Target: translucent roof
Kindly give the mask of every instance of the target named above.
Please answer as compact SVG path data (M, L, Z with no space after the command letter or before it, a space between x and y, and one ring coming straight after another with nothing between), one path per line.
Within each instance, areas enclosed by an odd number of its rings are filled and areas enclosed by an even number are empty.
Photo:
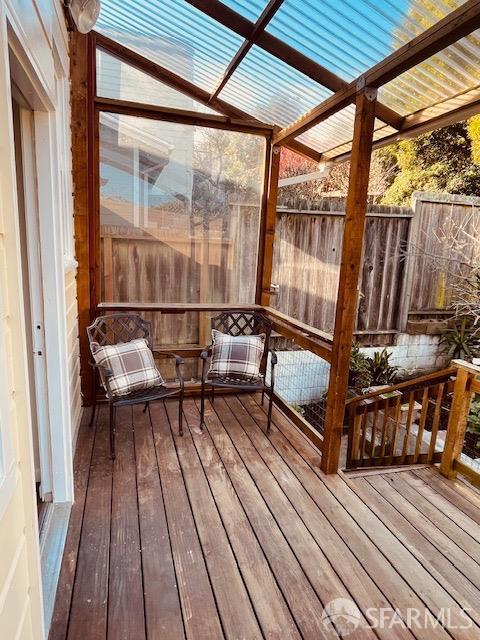
M231 59L243 41L241 37L206 16L183 0L107 0L101 3L101 12L96 28L101 32L124 45L142 54L168 69L208 91L212 90Z
M333 91L317 81L325 69L334 79L337 87L356 78L387 56L407 43L464 3L458 0L284 0L270 19L232 73L219 95L222 100L263 121L283 128L332 95ZM203 2L195 0L102 0L100 17L96 28L102 33L212 94L249 33L255 33L255 23L268 4L267 0L230 0ZM468 101L467 95L477 100L480 83L480 31L476 31L389 82L379 90L379 101L395 112L399 120L404 116L414 120L421 110L430 117L440 115ZM317 152L333 156L348 152L353 130L354 108L352 104L300 135L297 139ZM140 99L135 89L136 75L124 72L122 91L126 99ZM376 122L376 138L390 136L397 131L380 120ZM145 100L155 104L173 105L153 89ZM279 41L287 46L280 58L272 54ZM111 89L104 75L99 86L112 98ZM184 108L201 110L195 102Z
M459 0L432 1L426 0L305 0L285 0L266 29L273 34L346 80L352 80L442 18L463 3Z
M294 69L258 47L253 46L220 94L221 98L238 106L252 115L264 121L282 126L286 126L333 93L308 77Z

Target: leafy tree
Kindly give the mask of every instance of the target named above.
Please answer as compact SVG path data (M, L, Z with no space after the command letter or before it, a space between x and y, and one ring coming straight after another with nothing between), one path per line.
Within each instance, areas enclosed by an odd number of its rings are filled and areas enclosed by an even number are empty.
M467 122L461 122L420 136L411 140L404 140L386 149L399 169L394 180L385 192L382 202L386 204L409 205L414 191L446 192L455 194L476 195L480 193L480 155L480 122L476 116Z

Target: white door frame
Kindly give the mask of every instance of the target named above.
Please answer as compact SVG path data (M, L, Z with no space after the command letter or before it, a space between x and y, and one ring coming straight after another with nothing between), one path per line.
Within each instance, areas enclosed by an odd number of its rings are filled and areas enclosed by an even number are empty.
M62 201L59 180L59 162L56 136L55 97L42 78L30 56L25 35L7 10L7 21L9 28L9 45L14 58L15 80L24 95L32 102L35 145L35 155L40 245L41 249L44 313L45 355L48 384L47 392L50 433L44 435L48 438L51 457L51 489L53 502L73 502L72 432L69 390L65 289L65 275L63 259L63 245L61 216L65 213L62 209Z
M29 294L27 302L31 310L34 386L36 398L36 409L38 425L38 436L40 471L40 495L42 499L53 497L51 441L48 389L48 379L45 350L43 284L42 273L42 260L39 225L37 183L33 113L31 109L20 106L20 131L21 141L24 199L24 210L28 266Z

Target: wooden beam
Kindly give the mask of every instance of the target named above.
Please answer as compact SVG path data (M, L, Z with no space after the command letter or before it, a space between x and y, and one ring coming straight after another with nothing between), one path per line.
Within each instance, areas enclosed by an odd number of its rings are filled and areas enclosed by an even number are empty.
M357 96L354 129L354 135L348 192L346 204L338 294L337 300L327 402L321 469L326 473L336 473L338 469L345 409L352 342L355 325L358 294L358 283L361 264L367 208L367 202L370 162L374 127L376 91L365 87Z
M268 186L265 223L263 233L263 238L261 238L259 267L261 270L261 293L260 304L268 306L270 301L270 295L273 261L273 253L275 233L277 202L279 170L280 164L281 148L278 146L271 146L270 171L268 181Z
M112 113L135 116L157 120L164 120L170 122L234 131L240 131L246 133L268 136L272 135L273 127L266 125L255 120L249 120L222 115L203 113L187 110L133 102L124 100L96 97L95 102L97 109Z
M258 119L223 100L216 98L210 101L210 94L206 91L140 54L101 34L97 32L93 32L98 47L111 55L157 80L179 91L201 103L225 115L250 121L254 120L260 123ZM321 154L308 146L295 141L291 146L287 143L287 147L318 162ZM271 125L262 123L266 128Z
M125 312L129 311L144 312L155 312L167 314L183 314L193 312L238 311L262 311L263 307L255 304L211 303L158 303L152 302L148 303L128 302L102 302L97 305L98 312Z
M255 44L280 60L304 74L334 92L340 91L347 86L347 82L329 70L263 29L255 38ZM190 4L247 40L252 39L255 26L256 25L218 0L186 0ZM389 107L377 102L376 111L378 117L387 124L395 128L399 129L403 120L402 116ZM354 96L350 102L354 102Z
M265 29L267 25L285 0L270 0L256 22L249 39L245 39L226 69L210 96L210 100L215 99L224 87L234 72L245 57L260 35Z
M93 112L89 107L90 101L93 109L93 101L95 78L94 58L95 52L92 38L75 31L69 32L71 96L71 129L73 196L75 241L75 253L78 264L76 281L77 292L80 356L81 389L83 404L90 405L93 399L93 378L89 360L90 353L86 330L91 321L92 261L90 238L91 213L92 199L91 186L92 164L94 155L92 147L94 143Z

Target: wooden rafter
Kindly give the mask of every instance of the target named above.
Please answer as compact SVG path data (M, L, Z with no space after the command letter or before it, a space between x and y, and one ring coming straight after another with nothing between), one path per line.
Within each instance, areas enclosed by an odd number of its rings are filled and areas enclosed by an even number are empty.
M480 0L467 0L464 4L408 43L385 58L358 78L326 100L306 113L295 122L281 130L274 140L275 144L284 144L343 108L354 99L359 87L367 86L376 88L381 86L442 50L466 35L480 27ZM404 118L400 128L400 132L406 127Z
M255 44L269 53L332 91L337 92L348 86L347 82L334 73L266 31L263 30L255 36ZM218 0L186 0L193 6L234 32L248 40L252 39L256 25ZM403 120L402 116L382 103L376 103L376 114L380 119L394 128L399 129ZM354 102L354 96L350 102Z
M280 7L285 0L270 0L255 24L250 38L244 41L230 62L211 95L211 100L217 97L220 92L224 87L234 72L250 50Z
M249 114L219 98L210 100L210 93L181 77L142 55L99 33L93 32L98 47L114 57L160 81L224 115L249 121L255 121L268 128L269 124L263 123ZM285 146L296 152L317 162L321 161L321 153L297 141L293 141Z

